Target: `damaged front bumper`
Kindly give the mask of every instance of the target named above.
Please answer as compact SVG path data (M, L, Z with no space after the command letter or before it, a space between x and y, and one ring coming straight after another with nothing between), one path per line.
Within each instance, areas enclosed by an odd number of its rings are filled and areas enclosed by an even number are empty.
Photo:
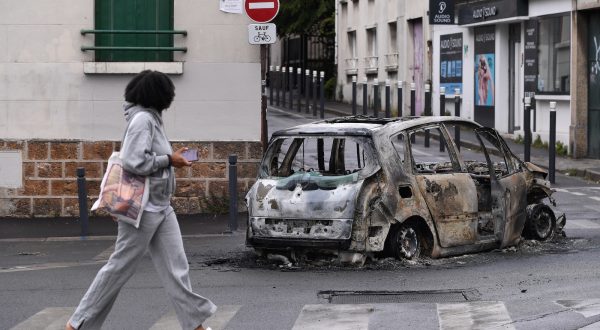
M343 249L349 247L352 228L352 219L288 219L276 218L250 217L249 220L247 244L256 247L276 248L274 247L301 247L324 248L336 248Z

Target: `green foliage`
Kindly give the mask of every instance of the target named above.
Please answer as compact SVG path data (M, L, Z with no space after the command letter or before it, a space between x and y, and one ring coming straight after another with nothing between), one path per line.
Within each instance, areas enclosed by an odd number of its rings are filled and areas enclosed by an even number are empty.
M335 98L335 94L337 81L335 76L333 76L325 81L324 88L325 97L330 100L334 99Z
M556 144L556 154L560 156L567 156L568 154L568 147L561 142L562 141L557 141Z
M532 144L533 147L539 148L543 148L544 146L544 145L541 139L540 135L537 135L535 139Z
M214 214L227 214L229 211L229 199L227 196L215 195L210 195L208 196L204 196L200 198L200 203L203 213Z
M280 2L280 10L274 22L277 26L277 31L279 36L287 36L295 34L307 34L333 38L335 37L335 9L336 1L332 0L284 0Z
M523 144L524 140L522 135L518 134L514 141L515 143L519 144Z

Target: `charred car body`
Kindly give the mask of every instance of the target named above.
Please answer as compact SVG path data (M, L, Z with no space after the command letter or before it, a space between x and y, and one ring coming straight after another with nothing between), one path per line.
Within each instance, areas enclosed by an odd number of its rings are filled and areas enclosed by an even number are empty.
M322 121L294 127L274 133L260 166L258 179L246 196L249 214L246 244L259 251L289 249L324 249L368 254L385 250L398 258L414 259L424 255L439 257L516 245L523 235L542 240L549 238L564 225L564 215L557 220L552 209L542 202L547 200L554 204L545 171L516 157L496 131L458 117L437 117L382 119L355 116ZM457 146L455 139L461 133L478 142L468 148Z

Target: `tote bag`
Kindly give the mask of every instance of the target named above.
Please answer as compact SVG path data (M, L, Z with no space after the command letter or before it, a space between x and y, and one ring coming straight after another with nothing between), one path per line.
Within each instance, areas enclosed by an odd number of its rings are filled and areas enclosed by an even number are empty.
M92 205L92 210L103 210L111 214L118 221L122 221L130 224L138 229L143 210L147 203L149 195L149 178L146 176L135 175L123 169L122 162L119 156L119 152L113 152L108 161L107 169L101 183L99 199Z

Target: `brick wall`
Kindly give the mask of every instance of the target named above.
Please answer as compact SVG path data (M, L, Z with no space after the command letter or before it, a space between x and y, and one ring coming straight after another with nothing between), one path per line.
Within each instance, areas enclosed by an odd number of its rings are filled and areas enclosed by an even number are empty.
M22 187L14 189L0 188L0 216L27 217L78 216L79 210L77 195L77 180L76 171L78 167L85 167L87 182L89 208L98 196L100 183L109 157L113 150L118 150L119 142L107 141L90 142L86 141L27 140L14 141L0 140L0 150L21 151L23 163ZM228 196L228 155L238 154L238 197L240 210L244 209L243 197L255 180L259 163L262 155L261 142L173 142L174 150L183 146L199 149L199 161L194 163L192 167L176 170L177 189L171 203L179 214L190 214L215 212L221 209L220 203L226 203Z

